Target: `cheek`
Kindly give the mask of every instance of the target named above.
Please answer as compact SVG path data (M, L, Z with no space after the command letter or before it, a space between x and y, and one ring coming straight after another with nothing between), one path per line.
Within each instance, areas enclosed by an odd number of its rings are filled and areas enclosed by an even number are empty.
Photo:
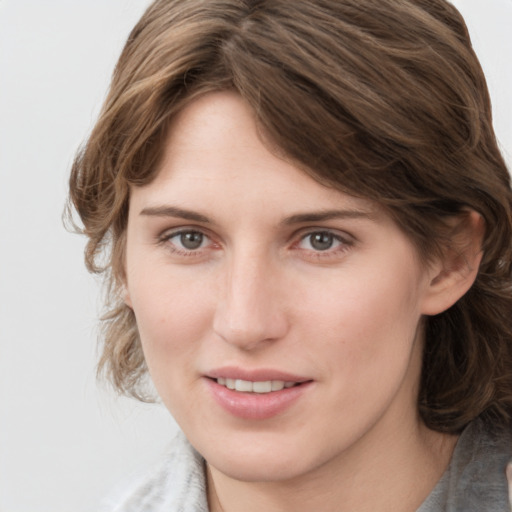
M178 422L188 415L194 414L193 405L189 398L197 377L196 363L202 340L207 339L209 308L205 302L207 297L192 286L180 286L177 282L168 283L147 281L145 285L137 287L134 297L134 309L143 351L150 376L159 395L165 405Z
M164 273L155 272L155 280L151 274L146 274L140 279L134 279L130 289L130 293L145 356L153 378L158 379L159 372L165 374L169 366L174 367L180 365L197 349L198 341L206 337L213 313L212 302L207 287L193 279L166 278Z
M407 368L416 335L417 326L420 319L418 300L420 295L416 285L417 275L405 266L400 272L399 268L393 273L388 265L385 271L381 269L341 280L343 286L331 285L327 288L319 289L311 295L304 313L309 336L317 340L315 351L322 345L327 354L324 363L341 375L346 375L348 379L367 380L369 385L392 374L398 374Z

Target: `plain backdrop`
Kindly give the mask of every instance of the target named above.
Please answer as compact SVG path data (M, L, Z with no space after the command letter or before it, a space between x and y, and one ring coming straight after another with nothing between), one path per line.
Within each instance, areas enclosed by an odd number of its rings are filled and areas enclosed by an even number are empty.
M128 399L120 399L95 383L97 319L100 308L100 283L85 272L82 259L84 240L65 231L60 219L65 202L68 172L75 151L90 130L104 98L111 71L129 31L149 2L145 0L0 0L0 512L94 512L101 496L137 468L151 464L165 448L176 426L162 405L143 405ZM510 166L512 149L512 0L458 0L456 4L465 16L488 79L493 100L496 131Z

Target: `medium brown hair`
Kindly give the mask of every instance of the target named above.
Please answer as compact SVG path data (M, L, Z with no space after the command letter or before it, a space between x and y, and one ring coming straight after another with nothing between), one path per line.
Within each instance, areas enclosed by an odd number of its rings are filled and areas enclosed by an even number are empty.
M91 272L104 272L109 286L108 312L103 320L103 353L100 364L118 390L140 397L146 369L134 315L120 298L130 188L150 183L155 177L169 123L188 102L209 91L234 90L252 107L267 141L317 180L350 194L370 199L385 207L425 257L449 243L445 219L474 209L485 219L484 256L476 281L468 293L446 312L426 319L424 359L418 409L427 426L440 431L457 432L478 414L502 421L507 420L512 404L512 202L510 178L496 142L492 126L490 101L485 80L461 15L448 1L436 0L158 0L151 5L131 33L115 69L109 93L98 122L74 162L70 182L70 202L79 214L87 236L86 263Z

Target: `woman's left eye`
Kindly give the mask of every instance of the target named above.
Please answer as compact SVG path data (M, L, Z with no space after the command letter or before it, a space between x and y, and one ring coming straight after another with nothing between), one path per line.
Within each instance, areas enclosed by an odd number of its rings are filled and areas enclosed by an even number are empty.
M299 249L309 250L319 252L323 252L335 250L349 244L342 237L330 231L314 231L316 232L311 232L302 237L298 245Z

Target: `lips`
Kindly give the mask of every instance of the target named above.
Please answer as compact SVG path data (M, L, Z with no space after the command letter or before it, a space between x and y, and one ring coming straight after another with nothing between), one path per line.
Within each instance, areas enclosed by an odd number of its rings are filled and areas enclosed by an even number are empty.
M248 420L259 420L268 419L282 413L290 407L311 388L313 380L283 372L272 370L255 370L249 371L236 368L222 368L208 373L206 380L209 389L216 403L231 415Z
M291 381L276 380L256 381L252 381L240 379L233 379L220 377L216 380L218 384L226 387L231 390L235 390L240 392L259 393L268 393L278 391L295 386L298 383Z

